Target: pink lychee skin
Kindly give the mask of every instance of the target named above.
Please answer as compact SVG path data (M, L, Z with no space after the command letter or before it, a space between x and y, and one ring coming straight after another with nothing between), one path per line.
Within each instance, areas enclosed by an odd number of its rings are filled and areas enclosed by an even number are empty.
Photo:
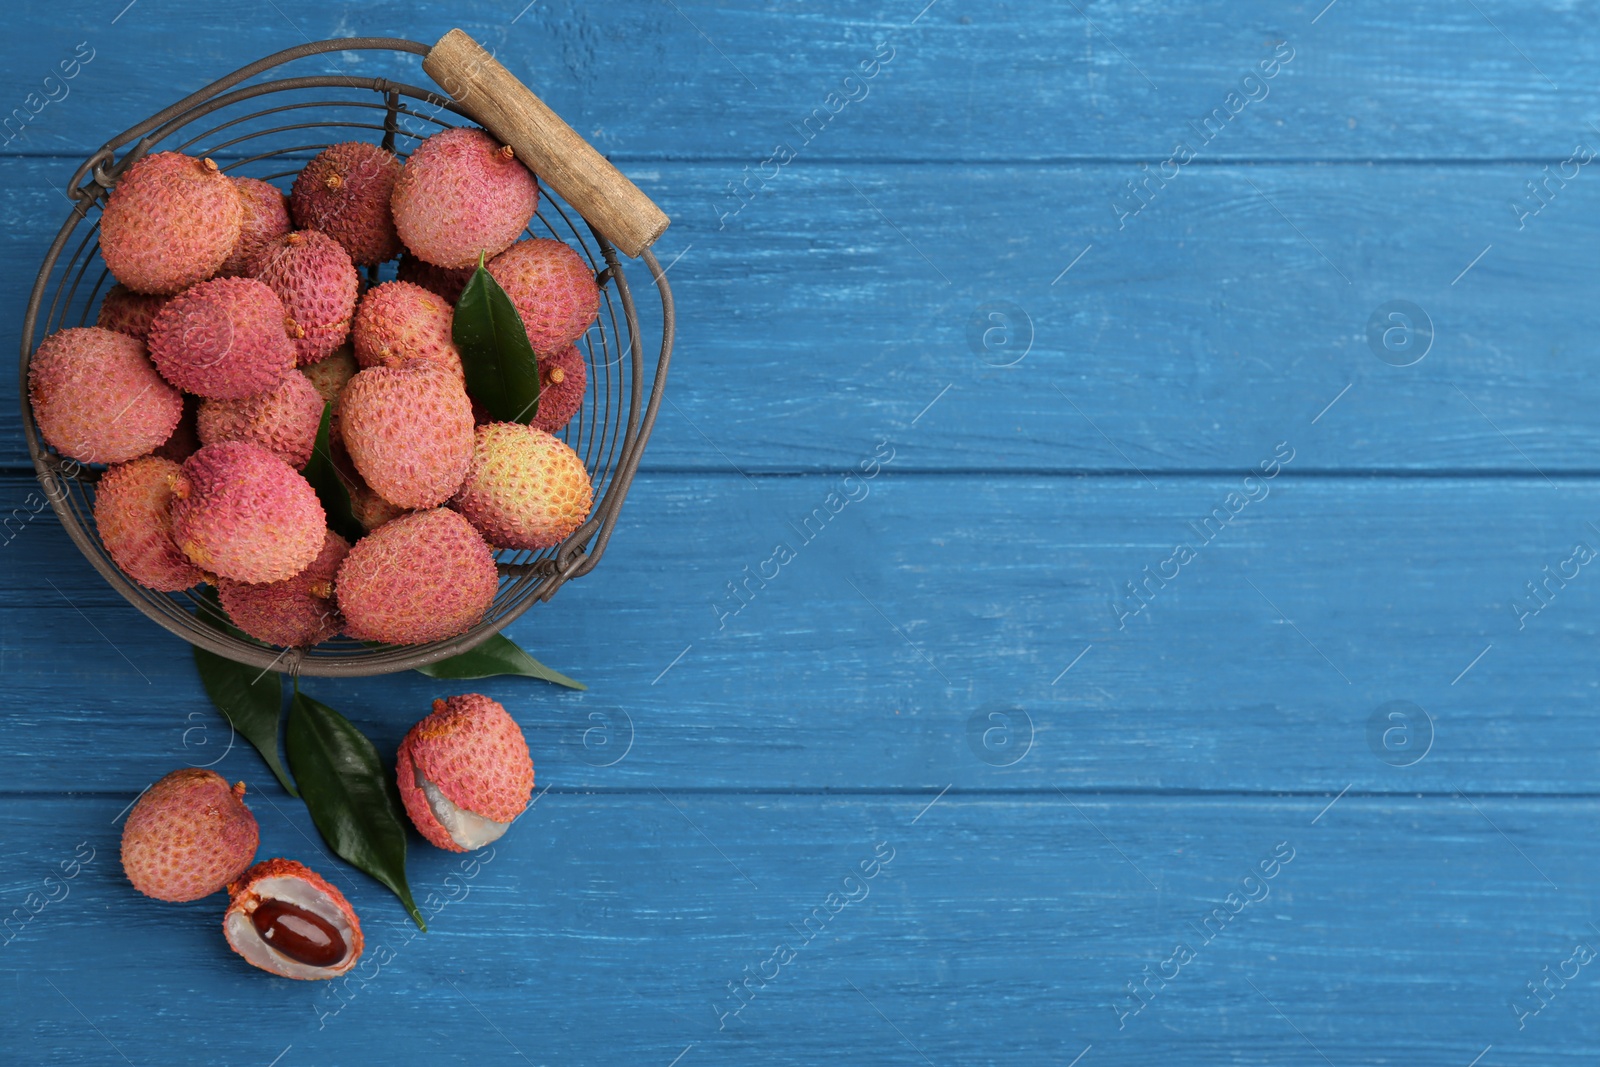
M417 829L432 845L455 852L464 852L435 817L422 789L415 782L417 770L456 806L497 822L510 823L527 808L534 784L534 768L523 731L500 703L482 694L467 694L434 701L432 713L412 727L399 746L396 775L403 804Z
M327 147L304 168L292 186L289 210L297 228L323 231L343 245L356 265L373 266L394 258L402 249L391 214L390 199L402 167L397 157L379 146L362 142L346 142Z
M418 285L401 281L393 281L376 286L364 295L356 312L352 340L357 361L362 367L394 366L411 359L421 359L439 366L464 382L464 374L460 353L453 341L454 308L434 293Z
M325 403L316 388L304 374L292 371L270 390L238 400L205 400L200 405L197 417L197 430L200 442L205 445L237 440L251 441L268 449L297 471L304 468L312 454Z
M598 317L599 292L593 271L580 254L563 242L543 237L520 241L490 261L486 268L515 304L525 326L530 344L537 354L555 353L577 341Z
M317 363L332 353L348 337L359 291L359 276L349 254L339 242L319 231L302 229L265 243L250 264L249 273L272 288L282 301L290 323L289 332L294 341L299 366Z
M391 503L383 498L364 483L357 476L356 480L347 484L350 500L352 516L369 532L406 513L407 510Z
M470 403L461 382L437 366L415 359L396 367L374 367L361 371L343 388L338 407L342 440L355 467L367 484L386 500L405 508L429 508L445 502L459 487L472 459L473 424Z
M592 482L581 459L564 441L536 428L516 423L495 422L476 427L472 468L450 505L463 514L491 545L502 548L538 549L557 545L585 522L592 507Z
M111 287L103 298L97 319L97 325L146 341L153 318L170 298L166 296L137 293L120 284Z
M217 273L221 276L236 276L245 275L251 262L265 244L290 232L292 226L288 211L288 199L282 191L270 183L252 178L232 178L241 201L242 214L240 235L228 257Z
M173 541L170 508L181 467L174 461L154 456L146 456L109 468L96 484L94 504L95 526L103 544L117 566L137 583L162 592L174 592L192 587L206 580L206 575L185 556Z
M583 404L587 382L587 362L582 353L576 346L569 346L548 356L539 356L538 361L541 382L538 409L532 424L535 428L551 433L558 432L569 423Z
M397 270L397 279L419 285L444 299L453 308L458 301L464 288L476 268L476 264L460 268L445 268L436 266L408 253L401 256Z
M137 890L159 901L180 902L196 900L226 888L250 866L259 843L259 828L253 815L241 800L246 788L242 781L232 787L219 775L207 769L187 768L170 773L150 787L129 812L122 835L121 858L124 871Z
M209 159L200 160L170 151L145 157L131 166L112 190L101 218L99 241L102 258L117 280L134 291L170 295L216 274L236 244L241 229L242 209L236 185Z
M190 560L211 574L241 582L266 583L290 578L314 562L323 545L327 519L316 493L309 483L278 456L251 441L229 441L203 447L182 464L172 509L174 539Z
M348 956L341 964L314 976L286 974L278 976L302 980L328 979L343 975L356 966L364 948L364 938L358 917L349 902L337 888L299 862L280 858L273 858L254 865L226 886L230 896L230 904L223 921L225 936L234 950L239 953L239 948L232 943L230 918L239 911L253 908L259 903L255 890L256 884L266 879L293 878L308 884L329 900L342 914L349 926Z
M343 629L332 591L335 575L350 549L348 542L330 530L317 557L307 568L291 578L275 583L253 584L222 580L217 583L220 600L229 617L238 628L255 639L286 647L310 647L335 636Z
M154 318L148 342L152 358L164 379L180 389L210 399L240 399L274 387L295 364L296 354L288 333L285 307L275 292L263 282L247 278L219 278L197 284L172 299Z
M120 463L151 452L169 438L182 415L182 395L161 377L147 355L145 345L134 337L99 327L77 327L47 336L35 352L29 366L29 390L34 418L43 439L64 456L81 462Z
M474 528L461 516L444 508L403 514L381 526L356 543L338 572L335 588L338 604L346 622L345 632L356 639L392 644L413 644L450 638L471 628L486 614L498 590L498 574L492 552Z
M505 147L481 129L459 128L435 133L413 151L395 185L391 203L396 228L407 250L427 262L443 268L473 267L481 256L492 257L512 245L528 226L538 206L538 186L532 173Z

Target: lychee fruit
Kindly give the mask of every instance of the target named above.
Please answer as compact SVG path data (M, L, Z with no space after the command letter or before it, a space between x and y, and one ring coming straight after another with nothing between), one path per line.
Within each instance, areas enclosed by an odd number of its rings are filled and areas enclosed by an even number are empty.
M327 234L343 245L356 265L373 266L394 258L402 250L390 209L391 195L402 169L398 158L379 146L363 142L346 142L327 147L306 166L291 187L290 211L297 228L317 230Z
M251 965L281 977L304 980L330 979L344 974L357 964L365 944L358 917L342 892L299 862L276 858L255 865L228 886L231 900L222 924L228 944Z
M409 282L395 281L378 285L363 296L356 312L352 337L356 359L362 367L394 366L411 359L427 360L450 372L459 380L465 380L460 353L453 341L454 308L431 291Z
M346 484L350 500L352 517L369 532L404 514L407 510L391 503L383 498L357 477Z
M537 361L540 377L540 389L538 409L532 424L535 428L554 434L566 426L582 406L587 384L587 362L582 352L575 346L569 346L547 356L540 356Z
M119 283L110 288L103 299L97 317L97 325L145 341L155 315L171 297L166 296L138 293Z
M354 357L353 350L348 343L338 348L326 358L308 366L301 368L301 372L310 380L325 403L336 403L344 387L360 368Z
M268 449L296 470L303 469L311 457L325 403L309 379L299 372L291 372L267 391L237 400L205 400L200 405L197 420L198 439L205 445L238 440L251 441Z
M314 230L300 230L266 242L249 265L249 274L270 286L283 302L300 365L314 364L332 353L348 336L357 301L359 277L346 249L331 237Z
M97 481L94 502L95 525L105 548L119 568L137 583L162 592L175 592L195 586L207 578L173 542L170 506L181 467L173 460L147 455L112 467Z
M437 847L458 852L478 849L500 838L528 805L534 784L534 767L522 730L500 703L482 694L468 694L434 701L432 713L412 727L400 744L396 764L398 787L408 815L424 837Z
M464 632L480 621L493 602L498 586L498 574L492 553L476 530L461 516L444 508L403 515L382 525L357 542L339 570L335 586L338 604L346 622L345 632L356 639L392 644L413 644L444 639Z
M396 183L391 201L395 226L406 249L427 262L446 269L476 266L480 256L493 257L513 244L524 231L538 208L538 186L532 173L515 157L514 152L480 129L455 128L432 135L412 152Z
M182 416L181 394L164 380L146 354L146 346L134 337L99 327L75 327L45 337L29 364L29 390L34 418L45 441L63 455L81 462L114 464L151 452L170 436Z
M170 773L152 785L137 801L127 817L121 841L121 863L128 878L139 892L161 901L184 902L198 899L225 888L250 866L259 843L259 831L256 819L242 801L246 786L242 781L231 787L218 773L202 768L186 768Z
M315 560L305 570L283 581L261 584L242 583L223 579L218 582L219 598L231 621L249 636L268 643L288 647L310 647L337 635L343 626L334 601L333 584L339 567L349 551L349 543L332 531L327 531L323 545Z
M463 290L476 268L476 263L466 267L456 268L439 267L407 252L401 256L397 270L397 279L419 285L441 297L453 307L459 300Z
M100 220L99 243L103 260L117 280L134 291L170 295L216 274L240 238L242 210L236 185L209 159L197 159L175 152L163 152L140 159L124 173L110 194Z
M487 269L511 299L522 318L531 347L539 354L556 352L577 341L598 317L599 292L594 273L579 253L560 240L537 238L518 242L488 263Z
M172 507L173 535L180 548L195 564L218 577L253 583L277 582L296 575L315 561L325 539L326 517L316 492L304 478L274 453L250 441L230 441L204 446L182 464Z
M459 487L471 461L473 424L470 404L460 380L431 363L415 359L396 367L372 367L358 373L346 386L339 399L340 433L353 464L367 484L390 502L408 508L429 508L445 502Z
M218 272L221 276L237 276L247 274L252 261L265 243L289 233L292 228L286 196L279 188L265 181L241 177L232 179L240 196L242 212L240 235L228 257Z
M592 483L583 462L569 445L547 432L517 423L495 422L476 427L472 467L452 503L492 545L500 548L537 549L556 545L584 523L592 506Z
M263 282L248 278L219 278L197 284L172 299L154 318L148 342L152 359L166 380L184 391L212 399L239 399L274 387L295 364L296 352L288 333L285 307L275 292Z

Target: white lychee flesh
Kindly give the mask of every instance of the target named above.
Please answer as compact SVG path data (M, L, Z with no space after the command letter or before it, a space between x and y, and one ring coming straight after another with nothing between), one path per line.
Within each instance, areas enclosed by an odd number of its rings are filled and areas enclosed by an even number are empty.
M357 935L341 909L322 892L302 879L294 877L268 877L257 880L251 887L252 900L247 900L242 907L231 909L225 918L225 934L230 945L252 965L284 977L299 979L321 979L339 975L351 967L360 951L351 952L350 947L358 944ZM345 956L340 962L329 967L310 966L275 950L256 929L251 917L255 907L265 900L280 900L311 912L331 924L338 932L347 948Z
M509 822L497 822L458 806L445 797L436 785L425 778L420 769L414 769L415 783L423 792L434 816L457 845L465 851L472 851L499 839L511 827Z

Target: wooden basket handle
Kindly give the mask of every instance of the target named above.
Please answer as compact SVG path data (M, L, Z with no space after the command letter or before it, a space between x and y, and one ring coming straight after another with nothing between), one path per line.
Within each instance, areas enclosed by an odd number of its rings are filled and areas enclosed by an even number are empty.
M671 220L643 192L465 32L458 28L445 33L422 61L425 72L490 132L509 146L547 184L629 257L636 257L660 237Z

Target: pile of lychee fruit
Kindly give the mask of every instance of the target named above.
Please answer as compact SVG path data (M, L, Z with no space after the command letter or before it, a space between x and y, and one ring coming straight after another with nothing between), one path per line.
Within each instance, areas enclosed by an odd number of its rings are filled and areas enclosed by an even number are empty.
M597 318L600 294L593 269L571 245L525 235L539 203L538 180L512 151L480 128L451 128L427 138L404 162L380 146L355 141L330 146L304 166L288 195L266 181L228 176L211 161L169 151L144 157L129 167L107 199L98 234L102 258L117 282L101 302L96 326L64 329L45 338L30 361L30 398L43 440L69 461L107 465L95 492L94 521L109 556L134 582L165 593L213 583L234 625L273 646L311 646L340 634L371 643L412 644L454 637L482 620L498 591L495 549L542 549L558 544L584 523L594 503L590 474L559 433L583 405L588 373L577 343ZM541 388L536 414L529 422L494 421L481 397L472 397L453 329L456 302L480 261L514 303L536 357ZM328 452L364 535L352 543L332 529L318 492L302 473L313 456L326 403L332 405ZM397 279L378 283L377 267L398 258Z
M228 944L250 964L286 978L332 979L353 969L361 954L364 936L356 913L340 890L299 862L278 857L254 864L259 841L257 820L244 804L245 782L231 786L212 770L189 767L164 776L141 795L127 817L120 856L126 876L141 893L161 901L190 902L226 889L231 897L222 924ZM400 745L395 772L404 810L430 843L456 853L474 850L498 840L529 804L535 772L522 731L500 703L478 693L434 701L433 711L410 730Z

